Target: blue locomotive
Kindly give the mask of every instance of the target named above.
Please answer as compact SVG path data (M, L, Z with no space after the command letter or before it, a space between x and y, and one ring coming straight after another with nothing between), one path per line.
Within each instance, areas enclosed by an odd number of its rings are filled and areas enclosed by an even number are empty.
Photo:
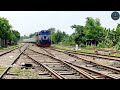
M50 31L46 30L41 30L41 31L36 33L36 42L37 46L44 47L50 47L51 43L51 36Z

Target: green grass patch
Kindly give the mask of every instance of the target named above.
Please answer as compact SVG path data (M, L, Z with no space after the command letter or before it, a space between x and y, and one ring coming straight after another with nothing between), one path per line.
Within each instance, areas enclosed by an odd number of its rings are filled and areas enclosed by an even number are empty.
M0 74L4 73L2 72L7 68L1 65L0 66Z
M79 52L90 53L94 53L94 49L86 49L76 50L63 46L58 45L54 45L51 47L58 49L66 50L70 50Z
M82 49L81 50L77 50L77 52L81 52L88 53L94 53L94 50Z
M120 53L114 53L116 54L111 54L110 56L120 57Z
M33 69L21 69L21 67L14 67L9 70L9 74L13 74L14 76L13 77L17 78L15 79L23 77L27 79L36 79L39 78L37 79L42 78L44 79L45 78L44 75L42 76L39 75L39 71L37 72L31 70ZM8 67L5 67L1 65L0 66L0 74L4 73L2 72Z
M21 69L20 67L14 68L16 67L12 68L11 67L10 73L15 73L15 75L20 76L25 76L30 75L28 74L32 72L28 69Z
M28 79L31 79L34 78L32 79L37 78L39 77L39 72L34 72L30 69L21 69L20 67L14 68L16 67L12 68L11 67L10 73L12 73L19 77L24 77Z
M8 46L7 48L5 47L0 47L0 52L7 50L9 50L17 48L23 45L19 44L18 45Z

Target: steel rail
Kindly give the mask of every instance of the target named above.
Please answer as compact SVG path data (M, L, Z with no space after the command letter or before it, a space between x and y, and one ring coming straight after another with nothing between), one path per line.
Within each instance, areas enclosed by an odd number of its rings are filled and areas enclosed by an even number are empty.
M64 52L66 52L77 54L82 55L93 57L98 58L105 59L109 60L120 61L120 57L113 56L103 55L91 53L89 53L77 52L69 50L64 50ZM53 50L60 51L58 52L63 52L62 50L57 50L59 49L50 48Z
M93 76L87 73L82 70L81 69L69 64L64 61L59 59L59 58L51 56L51 55L44 54L33 50L28 48L30 50L39 54L47 56L50 58L54 59L64 64L65 65L69 66L70 68L80 73L86 77L90 79L96 79L93 77L91 77Z
M20 57L22 54L28 47L26 47L17 57L11 64L8 68L7 67L1 75L0 74L0 79L2 79L5 74L13 67L11 67L15 62L16 64L16 62Z
M74 66L77 66L75 67L81 68L85 70L90 71L90 72L100 74L102 76L106 77L107 78L114 79L118 79L118 77L114 77L104 73L99 72L96 70L90 69L86 67L84 67L71 63L67 61L63 61ZM61 52L63 51L58 51ZM97 79L96 77L95 79ZM54 49L53 48L53 50L54 50ZM50 53L50 52L49 51L49 53ZM66 54L66 53L65 52L65 54ZM78 59L78 58L77 57L77 59Z
M91 60L84 59L77 56L73 54L68 52L65 52L57 50L55 51L61 52L75 58L89 62L91 62L95 64L97 64L104 67L114 70L120 73L120 69L110 66L106 65L100 64ZM54 48L53 50L55 50Z
M59 52L61 52L75 58L85 61L90 62L103 67L107 69L109 69L113 71L117 71L115 72L120 73L120 69L106 65L100 64L96 62L89 60L81 58L71 53L60 51L55 49L51 49ZM104 74L105 75L111 77L111 78L120 79L120 77L114 77L110 75ZM76 66L78 67L77 64ZM79 65L79 67L80 67L80 66ZM102 74L102 73L101 72L101 74Z
M35 63L43 67L49 71L49 73L53 74L57 79L66 79L54 71L43 64L37 61L28 55L24 53L28 58L29 58Z
M20 48L24 46L24 45L21 46L16 48L8 51L1 54L0 55L1 56L2 56L15 50Z

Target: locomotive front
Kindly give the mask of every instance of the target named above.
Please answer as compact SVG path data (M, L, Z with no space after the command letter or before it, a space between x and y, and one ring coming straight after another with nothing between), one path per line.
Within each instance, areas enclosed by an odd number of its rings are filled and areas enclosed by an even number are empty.
M50 32L47 30L43 30L39 32L38 32L36 37L37 41L36 41L38 46L45 47L50 47L51 43L51 39Z

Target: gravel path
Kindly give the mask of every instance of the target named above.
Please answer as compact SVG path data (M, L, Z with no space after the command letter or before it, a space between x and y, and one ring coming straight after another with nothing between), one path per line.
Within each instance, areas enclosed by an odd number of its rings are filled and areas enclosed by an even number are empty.
M18 50L15 50L10 53L4 55L0 57L0 65L5 66L10 65L17 57L20 53L21 52L17 49Z

